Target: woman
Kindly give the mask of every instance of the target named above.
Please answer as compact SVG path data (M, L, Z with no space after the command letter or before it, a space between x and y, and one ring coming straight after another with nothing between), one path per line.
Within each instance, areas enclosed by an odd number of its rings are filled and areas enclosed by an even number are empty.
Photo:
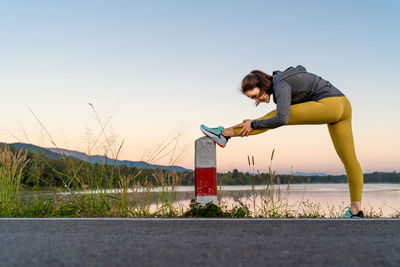
M364 218L361 204L363 181L363 175L361 167L357 159L355 151L351 124L352 110L350 103L346 96L329 82L314 74L307 72L303 66L299 65L295 68L290 67L284 71L274 71L272 76L258 70L254 70L243 78L241 88L242 93L255 101L257 105L262 102L270 103L271 94L278 108L255 120L245 120L240 124L227 128L220 127L212 128L201 125L202 132L211 138L223 148L230 138L236 136L245 136L259 134L271 129L286 125L323 124L327 124L332 141L336 151L344 165L348 179L350 192L351 204L342 218Z

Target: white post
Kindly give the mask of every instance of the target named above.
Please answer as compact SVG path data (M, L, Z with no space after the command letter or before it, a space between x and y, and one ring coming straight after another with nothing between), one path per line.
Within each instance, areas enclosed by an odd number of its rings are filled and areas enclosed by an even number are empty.
M196 202L200 203L201 205L205 205L206 203L211 202L216 205L218 204L217 197L217 190L216 167L216 147L214 141L208 137L200 137L195 142L195 194Z

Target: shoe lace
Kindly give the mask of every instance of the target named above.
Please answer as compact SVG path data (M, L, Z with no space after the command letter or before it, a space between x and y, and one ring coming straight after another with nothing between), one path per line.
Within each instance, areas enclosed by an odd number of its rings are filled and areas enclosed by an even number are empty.
M221 127L214 127L216 128L210 128L215 131L214 132L218 134L222 134L222 130Z

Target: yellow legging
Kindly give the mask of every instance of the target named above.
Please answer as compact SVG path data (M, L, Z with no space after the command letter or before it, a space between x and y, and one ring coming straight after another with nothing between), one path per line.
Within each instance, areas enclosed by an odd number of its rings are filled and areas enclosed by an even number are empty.
M290 106L290 112L288 125L321 124L327 124L330 135L334 146L337 153L344 165L349 184L350 195L351 201L361 201L362 197L363 179L363 175L361 167L357 159L355 151L351 124L352 114L352 110L351 105L346 96L332 97L324 98L318 101L313 101L296 104ZM256 120L261 120L270 118L276 115L276 110L274 110ZM267 128L253 130L248 134L252 135L259 134L271 129ZM242 128L233 128L235 137Z

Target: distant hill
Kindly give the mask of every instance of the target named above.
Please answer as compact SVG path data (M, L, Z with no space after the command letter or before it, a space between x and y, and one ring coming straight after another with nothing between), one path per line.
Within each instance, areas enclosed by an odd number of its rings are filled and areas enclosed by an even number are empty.
M25 150L39 154L45 155L47 158L52 159L61 159L63 156L57 153L55 153L45 148L40 147L35 145L23 143L13 143L9 144L5 143L0 143L0 145L9 145L13 147L17 150Z
M96 155L90 156L84 153L72 150L52 148L45 148L37 146L31 144L19 143L12 143L8 144L18 150L22 149L44 155L50 159L58 159L68 156L82 160L92 163L116 165L124 165L128 167L144 168L155 169L160 167L161 169L165 170L167 169L182 172L192 172L193 170L188 169L178 166L168 166L152 164L149 164L143 161L115 160L109 158L104 156ZM1 144L7 144L5 143L0 143Z
M52 148L45 148L52 152L67 156L69 156L83 160L92 163L104 164L105 163L113 165L114 164L120 165L124 165L130 167L142 168L146 168L154 169L159 167L164 170L167 169L182 172L192 172L192 170L188 169L178 166L168 166L152 164L149 164L143 161L138 161L118 160L116 161L105 156L95 155L90 156L84 153L72 150Z

